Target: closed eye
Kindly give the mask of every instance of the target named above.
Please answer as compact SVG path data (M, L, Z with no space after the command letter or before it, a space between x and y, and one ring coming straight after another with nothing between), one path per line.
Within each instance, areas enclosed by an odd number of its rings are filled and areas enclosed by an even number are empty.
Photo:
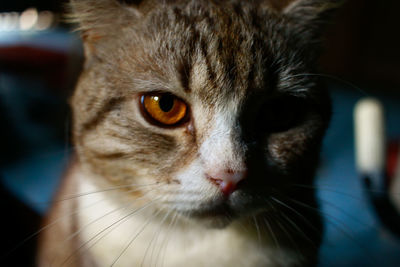
M259 130L263 132L275 133L278 132L283 132L295 127L296 126L301 123L309 109L305 100L297 97L283 97L273 98L264 103L258 116L257 122Z

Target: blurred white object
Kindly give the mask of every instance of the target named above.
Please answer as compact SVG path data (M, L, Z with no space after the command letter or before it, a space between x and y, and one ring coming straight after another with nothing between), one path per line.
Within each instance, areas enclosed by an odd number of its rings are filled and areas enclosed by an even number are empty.
M400 179L394 180L394 174L388 172L387 165L387 160L391 160L391 156L386 154L388 153L385 133L384 112L382 104L376 99L372 98L366 98L361 100L356 104L354 112L356 155L356 159L357 167L367 195L374 209L375 213L380 220L383 226L398 237L400 237L400 227L399 196ZM389 181L393 180L397 185L392 184L390 188ZM397 167L397 176L400 172L399 164ZM397 193L391 194L392 190Z
M363 175L368 175L372 183L373 183L372 188L378 190L384 190L383 184L384 184L383 174L385 169L386 149L385 127L384 120L384 113L382 105L377 99L371 98L367 98L359 101L356 105L354 114L355 126L356 159L358 171Z

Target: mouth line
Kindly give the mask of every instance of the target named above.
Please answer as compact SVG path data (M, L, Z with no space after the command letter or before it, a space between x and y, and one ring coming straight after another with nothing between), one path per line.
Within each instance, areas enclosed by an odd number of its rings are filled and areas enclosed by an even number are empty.
M231 208L225 203L217 205L216 206L200 210L196 210L191 212L191 216L196 217L202 218L207 217L231 217L233 214L233 212Z
M271 208L268 208L268 201L257 200L253 197L254 198L237 198L237 194L235 198L229 197L224 197L220 199L204 203L196 208L180 210L179 212L186 216L194 219L207 220L216 220L233 221L241 217L246 217L250 216L255 215L261 212L271 210Z

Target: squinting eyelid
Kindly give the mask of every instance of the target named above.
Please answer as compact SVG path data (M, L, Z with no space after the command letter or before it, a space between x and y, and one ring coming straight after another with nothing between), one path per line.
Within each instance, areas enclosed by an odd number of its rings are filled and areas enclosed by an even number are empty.
M137 94L140 99L143 95L160 94L170 94L176 97L180 100L182 101L189 106L190 106L191 101L190 94L191 96L191 92L187 92L182 90L175 90L171 88L165 88L161 89L143 90Z

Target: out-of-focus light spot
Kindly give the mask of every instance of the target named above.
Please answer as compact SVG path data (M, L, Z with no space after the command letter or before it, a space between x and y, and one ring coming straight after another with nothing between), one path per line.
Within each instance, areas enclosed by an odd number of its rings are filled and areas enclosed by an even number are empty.
M50 28L53 24L54 20L54 16L52 12L48 11L43 11L39 13L39 14L35 29L36 28L38 30L46 30Z
M38 12L36 8L29 8L22 13L19 19L19 25L21 30L28 30L33 28L36 24L38 20Z
M0 13L0 32L11 31L42 31L47 30L53 27L57 26L58 20L58 16L54 13L50 11L43 11L39 12L36 8L30 8L21 13L14 12L10 12Z
M8 12L10 13L6 13L0 14L0 30L5 31L9 31L18 29L18 23L19 17L18 13L14 12Z

